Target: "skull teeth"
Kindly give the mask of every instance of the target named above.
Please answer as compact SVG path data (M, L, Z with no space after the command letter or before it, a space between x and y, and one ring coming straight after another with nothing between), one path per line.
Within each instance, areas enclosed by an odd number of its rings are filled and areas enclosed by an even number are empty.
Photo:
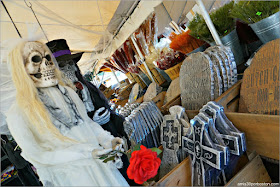
M48 79L51 78L55 77L55 73L54 70L45 70L47 71L43 71L43 77L48 78Z

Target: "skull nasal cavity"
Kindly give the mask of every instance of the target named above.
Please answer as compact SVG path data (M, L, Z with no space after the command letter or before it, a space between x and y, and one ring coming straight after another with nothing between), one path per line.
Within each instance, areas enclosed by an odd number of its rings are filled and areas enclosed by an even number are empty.
M45 63L46 66L50 65L50 62L46 60Z

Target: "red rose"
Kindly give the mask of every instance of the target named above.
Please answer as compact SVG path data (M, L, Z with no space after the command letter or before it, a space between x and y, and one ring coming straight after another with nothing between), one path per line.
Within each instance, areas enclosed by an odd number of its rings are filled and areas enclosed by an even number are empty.
M129 179L134 179L134 180L137 184L141 184L148 180L149 179L155 177L156 175L161 162L160 158L157 157L157 153L152 151L152 150L146 148L146 147L142 145L140 146L141 150L135 151L132 154L130 160L130 164L127 170L127 174Z

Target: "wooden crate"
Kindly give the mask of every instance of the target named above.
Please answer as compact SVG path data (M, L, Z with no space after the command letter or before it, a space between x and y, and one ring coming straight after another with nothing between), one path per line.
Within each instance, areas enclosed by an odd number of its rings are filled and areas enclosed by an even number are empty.
M128 73L125 74L129 80L133 83L135 82L139 84L142 89L146 88L147 86L137 74L128 72Z
M121 105L123 107L128 101L128 99L123 99L125 100L120 100L117 102L116 103L117 105Z
M236 112L238 112L239 102L240 94L240 90L242 82L242 80L239 80L239 81L226 91L215 100L215 101L223 106L225 111Z
M215 101L222 105L224 107L225 111L238 112L239 94L242 81L241 80L239 81L229 89L216 99ZM181 105L181 95L179 95L161 107L161 110L163 114L167 114L170 107L176 105Z
M256 152L258 155L252 158L249 163L243 162L244 167L240 167L236 170L236 174L225 186L234 186L245 184L249 182L254 183L270 183L271 180L263 164L259 155L274 159L279 160L279 127L280 117L277 115L265 115L245 113L238 113L239 95L242 81L238 81L234 86L229 89L218 98L215 101L223 105L226 115L236 128L245 133L246 138L247 152ZM191 179L191 167L188 160L185 160L181 163L169 173L155 184L157 186L189 186ZM181 105L181 99L179 95L176 98L161 107L162 113L168 113L168 109L172 106L177 105ZM200 111L187 110L186 113L191 120Z
M244 113L229 112L225 112L225 113L229 120L233 123L236 128L245 133L246 140L247 150L251 152L256 151L259 155L274 159L279 160L279 127L280 117L277 115L264 115ZM189 118L191 119L200 112L196 110L187 110L186 112Z
M152 75L157 84L161 85L166 82L165 78L162 76L154 66L147 64L148 68L149 68ZM150 80L150 77L144 65L145 64L141 64L139 67L143 73L145 73Z
M258 155L254 157L249 162L248 156L245 154L240 157L236 166L233 173L234 177L224 186L237 186L239 182L240 183L246 182L257 183L257 182L262 183L266 182L267 183L271 183L271 180L267 172L259 155ZM191 161L190 157L187 157L186 159L179 164L172 170L157 182L152 184L154 185L152 186L191 186Z
M162 107L164 100L166 92L167 91L162 91L164 92L159 93L157 96L152 99L152 101L154 101L156 105L157 105L159 109ZM144 98L144 96L143 96L139 98L133 103L142 103Z
M242 185L242 183L246 185L248 183L270 183L272 182L262 161L259 155L255 157L247 164L247 165L230 180L225 186L238 186Z
M245 154L240 157L236 166L233 171L234 177L224 186L237 186L239 182L240 183L244 183L248 182L255 183L271 183L271 180L267 172L259 155L258 155L254 157L249 161L249 157ZM172 170L157 182L156 183L152 183L153 186L191 186L191 161L190 157L188 157L179 164Z
M179 95L177 96L167 103L160 108L161 111L164 115L169 113L169 108L175 105L181 105L181 95Z
M164 69L165 73L167 73L171 80L173 80L177 78L178 76L179 78L180 69L183 62L182 62L178 64L173 67L170 68L166 70L165 71Z
M159 93L157 96L152 99L152 101L154 101L158 108L161 108L164 102L165 94L166 96L166 91L162 91L164 92Z
M136 76L132 73L129 72L125 74L130 81L131 83L136 82L135 77Z
M144 98L144 96L143 96L139 98L135 101L133 102L136 103L142 103Z
M188 157L179 164L172 170L162 178L154 185L156 186L191 186L191 162L189 157Z
M104 91L106 91L105 94L104 94L107 99L109 99L111 96L115 91L114 89L108 88L109 89Z

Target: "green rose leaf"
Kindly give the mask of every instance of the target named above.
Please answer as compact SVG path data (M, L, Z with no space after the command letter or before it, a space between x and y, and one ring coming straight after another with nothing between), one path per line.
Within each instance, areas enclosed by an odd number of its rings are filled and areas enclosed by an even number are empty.
M102 160L107 158L109 156L106 155L104 156L99 157L99 159L101 159Z
M103 161L104 163L108 163L106 162L110 161L114 160L115 156L112 156L108 158Z
M139 150L140 150L140 148L141 144L138 144L134 146L131 152L133 152Z
M150 148L152 151L157 153L158 156L159 154L163 151L158 148Z

